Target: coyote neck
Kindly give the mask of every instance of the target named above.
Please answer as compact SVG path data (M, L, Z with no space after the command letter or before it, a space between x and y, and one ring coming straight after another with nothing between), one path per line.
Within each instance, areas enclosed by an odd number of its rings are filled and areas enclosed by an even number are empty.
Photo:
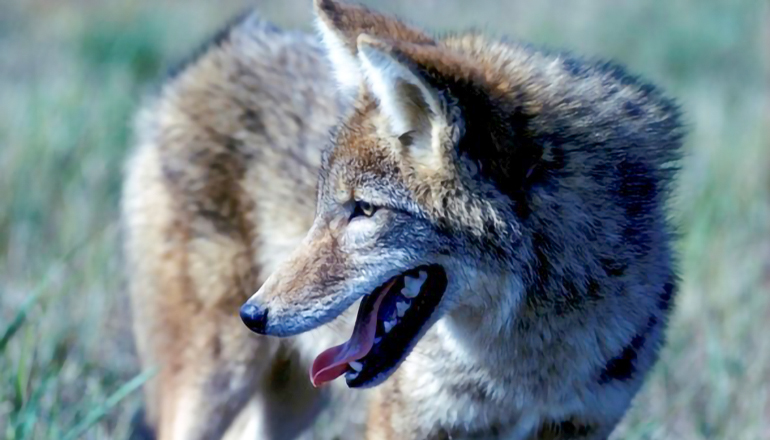
M494 286L479 286L474 289L480 302L477 306L460 306L443 317L437 324L437 333L443 341L454 349L467 354L469 359L484 359L497 364L510 361L515 357L516 350L510 350L510 346L516 338L517 313L521 301L523 288L520 279L511 276L504 285Z

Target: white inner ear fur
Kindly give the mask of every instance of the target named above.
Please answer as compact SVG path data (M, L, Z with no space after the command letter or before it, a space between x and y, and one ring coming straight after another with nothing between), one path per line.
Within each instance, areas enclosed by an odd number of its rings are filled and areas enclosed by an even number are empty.
M322 40L322 44L326 49L339 89L344 95L355 95L361 85L363 79L359 62L356 57L334 29L330 28L326 22L320 18L316 18L316 25Z
M436 92L413 72L410 68L400 62L388 53L371 46L365 44L359 46L358 56L367 82L378 101L381 109L389 121L392 132L396 137L411 131L425 140L433 138L433 133L447 125Z

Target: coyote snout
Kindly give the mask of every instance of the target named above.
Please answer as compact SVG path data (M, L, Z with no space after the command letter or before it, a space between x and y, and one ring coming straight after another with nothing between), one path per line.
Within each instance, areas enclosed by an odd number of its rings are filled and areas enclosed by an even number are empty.
M249 328L260 334L283 337L295 335L313 329L334 319L364 294L361 284L350 271L338 242L329 227L314 227L300 246L292 254L264 283L261 287L241 308L241 317Z
M315 386L331 381L346 373L347 384L351 387L368 387L382 382L401 362L434 320L433 316L447 288L447 276L442 266L435 264L421 266L391 278L371 292L364 294L359 307L352 336L347 342L324 351L313 362L310 373L311 379ZM276 334L268 331L269 307L256 305L252 298L241 307L241 316L245 324L254 331L261 334ZM315 323L320 322L316 318L304 321Z

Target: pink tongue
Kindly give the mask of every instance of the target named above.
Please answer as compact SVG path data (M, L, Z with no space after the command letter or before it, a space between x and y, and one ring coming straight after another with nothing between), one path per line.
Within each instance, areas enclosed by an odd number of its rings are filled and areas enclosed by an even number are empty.
M363 358L372 348L375 336L378 310L383 299L396 280L393 280L377 293L378 296L372 309L368 314L357 319L352 336L347 342L324 351L314 360L310 372L311 383L316 387L333 380L345 373L348 369L348 363Z

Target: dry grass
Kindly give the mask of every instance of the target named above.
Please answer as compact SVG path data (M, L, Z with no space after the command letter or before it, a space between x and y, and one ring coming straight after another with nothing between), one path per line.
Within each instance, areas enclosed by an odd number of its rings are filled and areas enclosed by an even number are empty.
M88 438L124 438L129 417L140 402L128 381L138 373L129 336L116 213L122 162L130 143L130 119L142 96L158 84L163 71L244 6L242 1L81 1L6 0L0 4L0 407L0 435L8 439L81 437ZM752 0L726 2L698 0L619 2L608 0L561 2L426 0L419 2L400 0L378 6L438 30L471 26L585 54L615 58L664 87L680 99L692 128L674 212L683 234L679 244L683 284L664 357L617 436L626 439L770 439L770 175L770 14L767 2ZM266 17L282 25L308 28L310 0L275 0L257 4Z

